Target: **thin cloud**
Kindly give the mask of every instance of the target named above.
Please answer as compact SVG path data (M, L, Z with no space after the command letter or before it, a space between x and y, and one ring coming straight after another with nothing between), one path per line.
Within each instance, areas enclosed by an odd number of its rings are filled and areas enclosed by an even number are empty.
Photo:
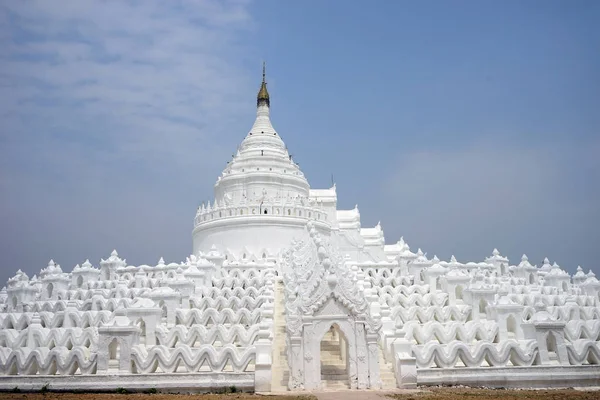
M250 58L252 47L245 40L253 34L255 27L246 1L62 1L59 6L53 2L41 1L8 1L0 4L0 189L2 200L0 221L5 228L0 235L0 249L5 256L0 276L2 283L19 268L35 274L53 256L68 270L88 257L95 263L117 246L133 262L152 262L160 256L183 258L191 249L190 224L201 193L209 190L218 170L215 166L222 166L239 138L240 115L249 110L252 99L243 96L254 89L255 80L248 76L241 61Z
M496 246L515 263L525 252L533 262L539 263L546 255L573 273L578 263L587 268L596 268L593 250L600 237L598 230L600 223L600 166L595 155L600 149L600 142L594 140L584 143L555 143L533 148L514 143L496 143L492 140L482 139L476 143L454 150L424 152L409 154L397 165L394 173L388 177L383 188L384 198L381 213L387 217L382 219L388 240L402 234L409 244L444 258L454 254L463 260L482 260Z

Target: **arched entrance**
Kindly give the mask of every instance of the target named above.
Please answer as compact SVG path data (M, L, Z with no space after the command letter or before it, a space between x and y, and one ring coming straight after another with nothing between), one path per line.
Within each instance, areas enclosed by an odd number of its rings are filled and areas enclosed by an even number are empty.
M47 286L47 298L50 299L52 298L54 287L53 283L49 283Z
M455 288L455 297L457 301L460 300L462 300L463 296L463 289L462 285L457 285Z
M558 360L557 342L555 337L553 333L549 331L546 337L546 345L548 353L548 357L550 361Z
M370 331L366 321L351 315L352 311L346 308L335 299L330 298L319 311L312 316L305 316L300 332L300 337L290 337L291 350L290 355L291 388L302 387L307 390L332 389L375 389L381 387L378 356L377 332Z
M323 389L340 389L349 388L348 361L348 341L337 324L333 324L320 341L321 382Z
M486 316L487 301L486 300L482 298L479 302L479 312L480 318L485 318Z
M120 348L120 344L117 338L114 338L110 343L108 347L109 352L108 363L108 370L119 370Z
M511 339L517 339L517 324L516 319L513 314L510 314L507 318L507 330L508 338Z
M154 343L147 343L146 338L146 333L147 335L146 328L146 324L143 318L139 318L136 323L136 324L140 329L140 336L139 343L148 346L156 344Z
M339 386L354 389L381 389L378 340L381 327L380 319L370 315L370 306L365 297L365 293L356 285L356 275L349 272L348 267L335 248L320 236L310 221L307 226L311 240L306 242L296 240L284 259L283 269L294 273L284 274L284 281L286 289L286 338L288 361L290 372L289 389L318 390L324 388L337 388L328 383L339 382Z

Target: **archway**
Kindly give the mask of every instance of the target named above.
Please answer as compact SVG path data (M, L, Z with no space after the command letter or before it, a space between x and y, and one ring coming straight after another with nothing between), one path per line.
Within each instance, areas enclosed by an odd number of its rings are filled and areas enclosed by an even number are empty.
M52 283L49 283L47 286L47 296L48 298L52 298L54 288Z
M119 370L120 350L121 346L117 338L114 338L110 343L108 347L109 358L108 363L108 370Z
M516 319L514 315L510 314L507 319L507 323L506 321L507 327L508 339L516 339L517 328L517 324Z
M159 309L160 307L162 312L161 314L161 318L166 319L168 314L168 309L164 301L165 300L160 300L159 303Z
M138 326L141 330L139 338L139 343L143 345L151 345L154 343L146 343L146 324L143 318L139 318L137 322L139 322L137 324Z
M568 286L567 282L564 282L563 280L562 287L563 291L566 292L568 291Z
M558 359L556 338L552 332L548 332L547 336L546 337L546 345L548 353L548 356L550 360L556 360Z
M333 324L331 327L323 336L320 343L321 381L323 389L334 389L349 388L348 359L348 341L347 339L337 324Z
M457 285L455 288L455 296L456 300L462 300L463 296L463 290L462 285Z
M12 306L13 310L16 310L18 303L17 298L16 296L12 296L11 298Z
M529 275L529 284L534 284L534 276L531 272Z
M486 310L487 306L487 302L486 300L482 298L479 302L479 312L480 318L484 318L487 317Z
M83 285L83 276L81 275L79 275L77 279L77 287L81 288Z

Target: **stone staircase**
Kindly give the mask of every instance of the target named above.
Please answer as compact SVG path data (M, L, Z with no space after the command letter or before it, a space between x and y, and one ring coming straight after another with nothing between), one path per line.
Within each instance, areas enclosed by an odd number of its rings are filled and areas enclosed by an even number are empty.
M343 359L340 350L339 342L334 336L331 330L326 333L321 342L321 374L322 388L326 390L338 390L349 389L349 379L345 361Z
M379 358L380 374L380 378L382 382L382 390L393 390L397 388L397 386L392 363L386 363L383 353L382 347L379 347Z
M289 369L286 351L285 339L286 335L285 306L285 301L284 286L282 280L277 280L275 286L274 321L274 334L272 358L273 363L271 389L274 392L288 391Z

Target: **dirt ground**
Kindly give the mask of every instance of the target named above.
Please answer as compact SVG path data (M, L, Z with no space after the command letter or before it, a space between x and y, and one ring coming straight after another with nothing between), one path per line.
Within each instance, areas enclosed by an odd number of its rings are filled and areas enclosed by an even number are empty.
M327 399L332 398L343 400L374 398L404 400L600 400L600 391L558 390L498 390L463 388L424 388L420 390L397 394L387 394L369 391L365 392L351 392L345 391L320 393L315 396L309 395L262 395L238 393L230 394L194 394L188 395L166 394L156 394L82 393L0 393L0 400L314 400L327 393Z
M415 393L405 394L396 394L389 396L399 400L493 400L594 400L600 400L600 391L582 391L571 389L543 390L519 390L487 389L461 388L424 388L420 391Z
M293 396L288 395L278 396L263 396L252 394L237 393L233 394L192 394L188 395L168 394L147 394L137 393L133 394L105 393L7 393L0 393L0 400L264 400L314 400L315 398L311 396Z

